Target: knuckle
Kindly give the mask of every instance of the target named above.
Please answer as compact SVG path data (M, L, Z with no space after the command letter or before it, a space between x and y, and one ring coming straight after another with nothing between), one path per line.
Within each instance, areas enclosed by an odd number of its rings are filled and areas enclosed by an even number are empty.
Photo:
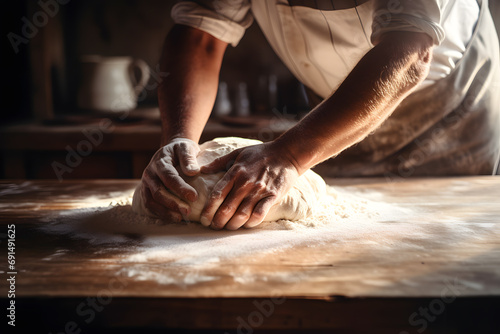
M240 175L246 173L246 168L240 164L237 164L232 166L232 173L236 175ZM230 161L233 163L234 163L234 161Z
M225 214L223 215L229 214L234 211L234 207L230 205L222 205L220 208L220 210L221 214Z
M163 176L164 175L170 177L174 176L178 174L177 170L171 164L164 162L160 162L158 167L157 170L161 170Z
M263 191L267 189L267 186L265 182L261 181L258 181L254 183L254 187L259 191Z
M210 200L215 201L217 201L221 199L222 197L222 192L219 190L216 190L212 191L212 192L210 196Z
M236 215L236 217L237 219L245 222L250 218L250 214L247 212L241 212Z
M277 184L281 186L285 184L286 184L286 176L282 174L276 176L276 184Z
M154 200L159 201L159 200L164 198L164 197L160 188L155 188L157 189L154 189L151 193Z
M158 151L157 152L155 155L155 156L159 156L161 157L170 155L170 148L167 144L166 146L164 146Z
M167 218L172 221L176 223L177 223L181 222L183 218L182 217L180 214L172 213L174 212L169 212L166 218Z
M279 194L278 190L274 188L272 189L266 189L266 197L268 197L271 199L269 200L274 200Z

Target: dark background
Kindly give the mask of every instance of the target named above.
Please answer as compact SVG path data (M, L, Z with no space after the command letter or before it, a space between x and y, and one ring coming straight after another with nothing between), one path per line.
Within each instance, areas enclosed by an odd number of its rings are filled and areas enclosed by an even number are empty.
M65 163L68 156L68 145L74 149L86 139L82 134L82 127L89 129L96 126L99 117L107 117L88 110L81 110L77 107L76 98L79 87L81 70L80 59L83 55L128 56L146 61L153 72L157 67L164 38L173 24L170 13L175 1L153 0L58 0L67 4L58 4L57 12L24 44L19 45L19 52L15 52L7 36L12 33L22 37L25 21L33 22L38 12L45 12L40 3L56 3L57 0L16 0L8 3L0 13L2 28L2 52L1 65L2 81L0 115L0 178L13 178L28 179L55 178L53 163ZM240 118L224 129L218 124L209 131L205 131L203 140L229 135L259 139L265 141L275 139L283 129L269 131L277 114L281 125L290 126L287 117L297 120L309 110L303 87L292 75L272 50L255 21L236 48L228 45L220 76L221 81L227 82L233 106L238 83L247 83L251 114L257 119L267 118L269 123L253 121L253 130L244 129ZM138 111L148 111L149 118L127 117L127 124L113 117L118 129L105 137L102 145L97 145L78 167L65 174L65 178L140 178L142 171L161 144L156 89L148 89L145 99L139 100ZM278 87L277 99L273 104L261 85L271 76L276 76ZM490 0L490 7L496 22L500 22L500 0ZM156 83L153 75L149 85Z
M23 16L33 23L33 15L42 9L37 1L23 0L9 3L9 8L1 12L2 30L2 100L1 115L2 123L32 118L39 118L33 110L38 102L33 96L37 88L32 81L38 67L50 66L50 89L54 115L66 114L76 112L76 93L78 89L78 78L80 73L79 60L82 55L96 54L106 56L129 56L145 60L153 70L158 63L163 41L173 22L169 13L175 1L145 0L98 0L83 1L73 0L59 7L58 13L27 43L19 46L20 51L15 53L7 37L10 31L22 37ZM259 78L276 75L278 79L280 104L293 109L298 103L304 108L304 102L297 98L299 84L274 53L254 21L237 48L229 46L226 53L221 74L221 81L227 81L232 96L239 82L247 82L253 111L257 109L255 104ZM48 46L47 60L32 58L41 43ZM141 101L141 105L156 105L156 91L149 91L146 99ZM42 39L41 30L47 33ZM51 114L41 118L51 118Z

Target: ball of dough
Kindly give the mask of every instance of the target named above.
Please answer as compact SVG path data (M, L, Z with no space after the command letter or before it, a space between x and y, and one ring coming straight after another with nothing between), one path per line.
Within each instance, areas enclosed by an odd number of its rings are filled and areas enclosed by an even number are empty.
M292 220L291 221L303 219L312 215L319 201L326 193L326 185L323 179L317 174L309 170L298 178L295 184L281 201L272 206L265 218L264 221L274 221L282 219ZM213 174L199 174L192 177L184 176L179 166L177 169L182 178L198 192L198 198L196 202L190 204L191 211L187 219L191 221L200 221L200 215L214 186L223 176L225 172L221 172ZM225 137L215 139L202 144L197 159L200 165L205 165L220 157L229 153L236 149L262 143L261 141L234 137ZM134 211L140 214L154 216L145 206L143 202L143 198L140 193L140 187L138 187L134 193L132 206Z

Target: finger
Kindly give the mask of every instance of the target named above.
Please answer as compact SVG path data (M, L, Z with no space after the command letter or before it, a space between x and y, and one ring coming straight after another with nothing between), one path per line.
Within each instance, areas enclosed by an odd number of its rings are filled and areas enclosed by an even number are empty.
M250 218L255 207L259 201L270 196L265 182L261 181L259 181L252 183L250 191L244 191L248 195L241 203L237 211L226 225L227 229L235 230L246 224L246 223ZM240 188L246 188L245 186Z
M212 220L211 227L218 230L228 226L227 223L233 218L241 204L247 192L242 191L242 187L233 187L217 210Z
M161 205L155 201L150 191L147 187L144 187L145 204L146 208L158 217L163 220L174 222L179 222L183 219L180 213L168 210L167 208Z
M176 211L182 213L180 214L188 215L190 211L190 207L188 203L185 202L178 197L169 192L158 178L152 178L148 177L143 179L144 184L145 182L146 188L149 192L154 200L160 205L172 211Z
M185 200L193 202L197 200L198 195L195 189L191 186L184 180L180 176L177 170L171 165L167 164L162 166L162 172L156 174L161 180L164 186L168 189L178 197Z
M265 217L269 211L276 201L276 196L270 196L265 198L264 198L258 202L253 211L250 217L243 227L247 228L252 228L262 223Z
M207 203L202 211L200 221L203 225L207 226L211 226L214 216L217 211L231 190L233 186L234 182L231 177L229 173L226 173L217 183L214 187L208 199Z
M200 168L198 162L196 158L198 152L195 146L189 145L179 145L179 147L176 151L177 157L182 171L185 175L190 176L194 176L200 172Z
M228 154L218 158L214 160L210 163L206 165L201 167L201 172L209 174L210 173L214 173L222 171L226 171L230 169L230 168L234 163L241 150L242 149L238 149Z
M247 197L241 203L237 211L228 222L225 227L229 230L236 230L243 226L249 219L256 204L260 198L256 199L252 199Z

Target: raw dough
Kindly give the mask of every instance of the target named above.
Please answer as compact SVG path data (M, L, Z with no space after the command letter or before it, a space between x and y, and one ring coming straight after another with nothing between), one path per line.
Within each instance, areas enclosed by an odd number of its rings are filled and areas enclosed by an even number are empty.
M265 217L264 221L276 221L282 219L292 220L291 221L304 219L312 215L320 199L326 195L326 186L324 180L317 174L309 170L297 179L295 184L281 201L273 206ZM261 141L234 137L226 137L215 139L202 144L197 159L200 165L205 165L211 162L218 157L225 155L239 148L262 143ZM185 181L196 189L198 193L198 200L191 204L191 212L187 219L193 221L199 221L201 212L205 205L209 194L215 185L223 176L224 172L212 174L202 174L192 177L188 177L183 174L178 166L179 173ZM134 211L140 214L155 216L144 205L139 186L134 193L132 206Z

